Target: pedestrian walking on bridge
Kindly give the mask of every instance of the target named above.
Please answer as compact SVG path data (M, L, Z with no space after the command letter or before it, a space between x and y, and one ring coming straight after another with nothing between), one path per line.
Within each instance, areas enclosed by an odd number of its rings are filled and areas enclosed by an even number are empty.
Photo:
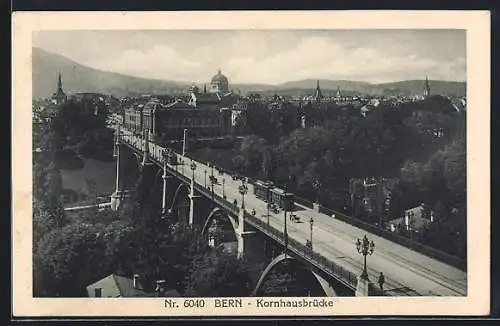
M384 272L380 272L379 278L378 279L378 283L380 287L380 289L383 293L383 286L385 282L385 277L383 273Z

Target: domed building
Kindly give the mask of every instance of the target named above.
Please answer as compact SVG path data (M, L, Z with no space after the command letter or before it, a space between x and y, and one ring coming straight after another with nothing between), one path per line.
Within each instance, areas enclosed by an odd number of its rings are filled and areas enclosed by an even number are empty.
M229 85L227 77L222 74L220 69L219 69L216 75L211 79L210 88L210 92L213 93L220 93L224 94L229 92Z

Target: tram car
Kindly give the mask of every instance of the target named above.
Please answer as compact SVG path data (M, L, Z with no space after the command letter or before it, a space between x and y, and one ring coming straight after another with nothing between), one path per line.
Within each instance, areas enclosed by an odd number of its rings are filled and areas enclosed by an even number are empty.
M279 207L288 211L293 211L294 207L294 194L292 193L286 192L283 190L279 188L275 187L275 188L270 189L270 192L271 202L275 205Z
M177 165L178 163L178 159L176 153L172 151L169 151L167 154L167 163L171 165Z
M272 182L258 180L254 182L254 195L265 202L270 202L270 191L272 187Z

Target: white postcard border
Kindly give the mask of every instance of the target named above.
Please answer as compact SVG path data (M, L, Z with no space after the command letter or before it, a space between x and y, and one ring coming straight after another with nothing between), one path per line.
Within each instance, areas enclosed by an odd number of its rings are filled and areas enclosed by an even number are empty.
M13 96L12 103L12 172L13 198L12 235L13 315L17 317L26 316L49 316L54 317L73 316L316 316L395 315L483 315L489 313L490 302L490 16L488 11L290 11L283 12L275 11L248 12L17 12L13 14L12 33L12 92ZM258 298L243 298L243 308L214 308L214 299L203 298L206 302L205 308L165 309L163 298L142 299L32 298L32 197L31 109L31 62L32 32L39 30L67 30L71 29L101 30L152 29L465 29L467 34L467 119L468 271L467 296L455 298L447 297L349 297L327 298L334 301L333 308L256 308Z

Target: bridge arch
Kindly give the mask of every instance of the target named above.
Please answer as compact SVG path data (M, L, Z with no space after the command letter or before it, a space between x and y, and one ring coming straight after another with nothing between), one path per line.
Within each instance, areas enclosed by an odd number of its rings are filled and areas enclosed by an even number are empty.
M140 160L137 159L137 154L135 151L125 144L120 144L119 147L120 154L118 158L120 162L116 162L119 166L120 190L133 189L137 184L138 179L141 175L141 171Z
M209 214L206 220L202 229L202 236L206 236L208 229L212 222L216 217L221 215L227 218L229 220L236 238L238 228L238 224L234 218L225 211L219 207L215 207Z
M169 210L168 209L169 214L176 212L178 221L183 221L187 223L188 219L189 209L184 206L189 207L190 203L188 197L190 193L189 188L185 183L181 183L175 190ZM179 211L179 203L180 205L182 200L184 204L183 207L187 210L183 211Z
M278 256L271 261L267 266L262 273L252 294L256 296L259 291L260 291L262 286L268 277L275 268L285 262L289 261L293 261L305 265L293 257L292 257L283 253ZM325 296L332 297L336 297L337 293L329 283L328 281L318 274L309 268L307 268L313 276L322 290Z
M135 165L138 171L141 171L142 169L142 156L139 154L138 153L134 153L135 161L133 161L137 164Z
M155 185L160 184L162 183L163 169L164 168L158 168L154 178L154 183Z
M174 194L171 205L170 209L172 210L177 202L180 195L182 191L185 191L187 195L188 194L190 193L190 189L189 188L186 184L182 183L177 187L177 188Z

